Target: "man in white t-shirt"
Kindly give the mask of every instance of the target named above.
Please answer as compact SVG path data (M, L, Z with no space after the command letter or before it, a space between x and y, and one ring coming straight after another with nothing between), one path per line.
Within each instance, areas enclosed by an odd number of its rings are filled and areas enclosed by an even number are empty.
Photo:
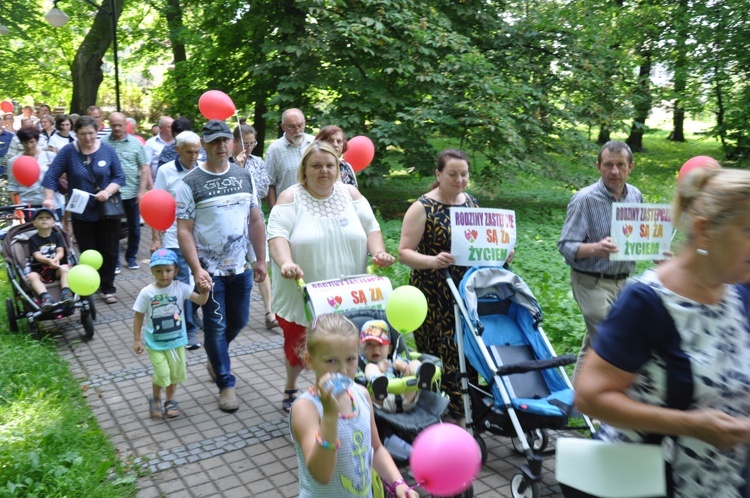
M279 194L297 182L296 176L302 156L307 148L314 140L314 136L305 134L305 117L301 110L294 108L283 111L281 127L285 134L271 144L266 154L265 161L270 184L267 196L267 201L269 208L273 207Z
M145 146L146 153L150 163L151 175L153 181L155 179L161 153L165 146L174 142L174 138L171 129L174 119L168 116L164 116L158 121L159 132L155 135L147 140Z
M220 120L211 120L202 129L202 141L207 159L184 176L177 190L177 209L178 243L198 286L203 281L213 283L210 300L203 306L204 344L209 361L208 370L220 391L219 407L222 411L233 412L239 408L228 350L230 344L249 320L250 295L254 279L259 282L265 279L267 274L264 220L252 186L250 172L228 161L232 151L233 136L227 125ZM257 256L252 271L246 271L248 238Z

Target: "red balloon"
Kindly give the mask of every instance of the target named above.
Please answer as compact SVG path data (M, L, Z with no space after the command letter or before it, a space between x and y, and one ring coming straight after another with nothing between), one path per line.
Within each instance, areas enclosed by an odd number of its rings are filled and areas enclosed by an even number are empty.
M201 96L198 103L199 109L203 116L209 119L225 120L236 113L236 108L231 98L223 92L216 90L209 90Z
M373 142L367 136L356 136L348 141L348 149L343 155L344 160L352 165L352 169L356 172L361 171L370 165L374 157L375 150Z
M14 112L14 108L13 103L7 100L3 100L5 101L0 102L0 109L4 112L8 113L9 112Z
M176 204L175 200L169 192L161 189L155 189L147 192L141 199L139 205L140 213L143 218L144 222L154 229L162 231L169 229L174 223L176 216Z
M684 163L682 167L680 168L677 182L681 181L688 173L697 168L704 168L717 169L722 167L716 160L709 156L695 156Z
M30 187L36 183L40 175L40 168L36 158L31 156L21 155L20 157L16 158L12 165L12 174L20 185Z

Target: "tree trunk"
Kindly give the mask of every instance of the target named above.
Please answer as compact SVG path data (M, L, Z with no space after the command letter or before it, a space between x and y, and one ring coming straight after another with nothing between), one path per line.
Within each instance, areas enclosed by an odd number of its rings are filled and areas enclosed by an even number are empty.
M266 96L264 95L258 98L254 108L254 120L253 125L256 131L256 139L258 144L254 152L256 156L264 156L264 147L266 135L266 120L264 115L267 111L266 100Z
M601 125L598 137L597 142L599 145L603 145L607 142L610 141L611 131L607 126Z
M676 42L676 52L674 71L674 86L675 100L673 114L673 129L669 136L669 140L680 142L686 142L684 132L685 110L684 106L686 99L685 93L687 88L688 65L687 50L687 41L689 25L689 17L688 4L687 0L680 0L675 20Z
M184 41L179 34L184 28L182 16L182 8L180 4L180 0L167 0L167 5L164 12L166 18L173 55L173 62L175 66L179 63L187 60L186 55L186 50ZM181 82L176 80L178 87Z
M630 134L626 142L634 153L643 151L643 137L646 130L645 122L649 115L651 110L652 102L650 91L650 74L652 66L652 59L650 50L646 50L641 54L643 59L639 69L637 92L634 98L634 108L636 115L631 130Z
M79 47L71 66L73 89L70 111L74 113L84 114L89 106L97 104L98 89L104 78L102 70L103 58L113 41L112 22L112 16L109 12L111 4L108 0L103 0L103 6L97 12L90 30ZM121 15L125 0L114 0L116 20Z
M717 77L715 80L715 91L717 102L716 122L716 126L721 143L723 148L726 148L726 131L724 128L725 106L724 105L722 83L721 79Z

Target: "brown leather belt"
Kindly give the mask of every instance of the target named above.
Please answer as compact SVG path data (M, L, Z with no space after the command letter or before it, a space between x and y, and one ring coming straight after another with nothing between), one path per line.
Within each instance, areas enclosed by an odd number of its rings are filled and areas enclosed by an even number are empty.
M609 274L590 272L583 271L575 269L572 270L575 272L596 278L608 280L622 280L627 279L630 275L629 273Z

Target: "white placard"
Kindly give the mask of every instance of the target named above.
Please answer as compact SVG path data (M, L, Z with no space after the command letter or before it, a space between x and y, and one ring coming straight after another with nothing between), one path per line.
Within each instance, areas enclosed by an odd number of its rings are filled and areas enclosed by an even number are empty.
M502 266L514 248L516 240L516 224L515 211L509 210L486 208L461 208L451 207L450 212L451 234L451 253L459 266Z
M385 304L392 291L392 285L389 279L375 275L365 275L316 282L305 284L303 292L307 320L312 322L313 318L327 313L341 313L352 310L363 309L385 309Z
M89 201L90 193L74 188L71 192L69 201L65 209L66 211L78 214L83 214Z
M611 233L610 237L613 243L618 246L619 252L610 254L610 260L615 261L663 260L669 258L664 254L670 251L673 226L669 204L619 203L613 203Z

